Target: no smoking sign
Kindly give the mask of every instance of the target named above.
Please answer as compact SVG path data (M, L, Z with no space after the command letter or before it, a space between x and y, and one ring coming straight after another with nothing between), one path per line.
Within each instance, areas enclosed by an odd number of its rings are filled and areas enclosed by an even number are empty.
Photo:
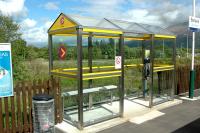
M115 69L121 69L121 56L115 56Z

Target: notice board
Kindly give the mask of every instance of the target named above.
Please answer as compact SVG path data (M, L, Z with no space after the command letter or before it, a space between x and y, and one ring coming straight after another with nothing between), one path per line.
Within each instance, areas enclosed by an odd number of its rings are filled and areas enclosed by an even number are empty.
M0 97L4 97L13 96L13 80L12 67L12 63L11 48L11 44L9 43L0 43Z

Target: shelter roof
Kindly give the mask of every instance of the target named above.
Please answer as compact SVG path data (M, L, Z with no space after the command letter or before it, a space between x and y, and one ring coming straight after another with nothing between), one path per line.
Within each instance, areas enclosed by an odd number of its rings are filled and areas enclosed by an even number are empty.
M110 19L108 18L99 18L86 17L75 15L68 15L61 13L59 16L50 28L49 27L48 33L51 34L75 34L76 32L76 28L78 27L82 27L85 34L92 32L92 33L103 34L120 34L129 35L129 38L131 34L133 35L137 34L150 35L157 35L158 37L175 38L175 35L171 32L166 29L159 26L152 25L139 23L126 21Z

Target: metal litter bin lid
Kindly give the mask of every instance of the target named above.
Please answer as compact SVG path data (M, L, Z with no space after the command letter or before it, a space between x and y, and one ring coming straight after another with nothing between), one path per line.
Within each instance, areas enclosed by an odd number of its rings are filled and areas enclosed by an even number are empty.
M33 95L33 100L40 101L48 101L53 99L53 97L49 95L45 94L38 94L34 96Z

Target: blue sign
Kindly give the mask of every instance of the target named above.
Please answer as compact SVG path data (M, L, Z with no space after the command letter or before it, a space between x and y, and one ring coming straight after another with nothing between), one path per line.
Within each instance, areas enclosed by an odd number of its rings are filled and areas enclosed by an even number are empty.
M198 32L199 30L200 29L194 28L189 27L189 30L192 32Z
M7 43L0 43L0 97L4 97L13 96L13 83L12 66L11 49L11 44Z

